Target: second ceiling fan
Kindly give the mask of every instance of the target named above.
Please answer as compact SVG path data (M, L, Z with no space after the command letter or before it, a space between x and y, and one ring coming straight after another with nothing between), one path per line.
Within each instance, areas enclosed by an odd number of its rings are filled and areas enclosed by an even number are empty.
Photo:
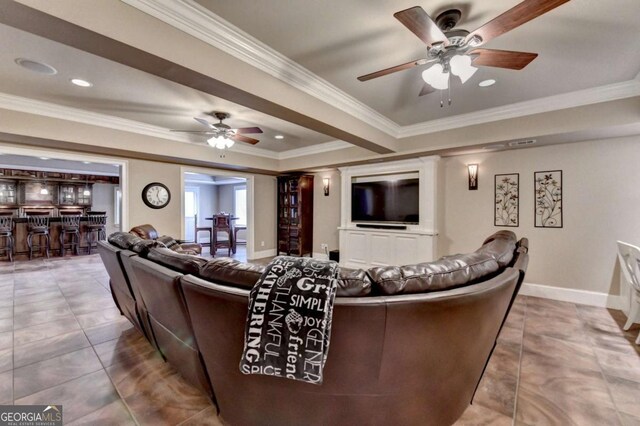
M475 66L486 66L518 70L522 69L537 57L537 53L478 48L483 44L569 1L570 0L525 0L472 32L461 29L454 29L461 17L461 10L453 9L441 13L434 21L419 5L396 13L393 15L397 19L427 45L427 57L357 77L361 81L366 81L404 70L431 63L434 64L423 72L423 78L426 82L419 96L438 90L448 89L451 74L458 76L464 84L476 71Z

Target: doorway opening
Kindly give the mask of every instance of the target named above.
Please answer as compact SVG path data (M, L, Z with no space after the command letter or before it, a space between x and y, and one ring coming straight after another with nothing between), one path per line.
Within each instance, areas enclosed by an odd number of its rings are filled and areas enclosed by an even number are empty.
M248 179L244 177L218 174L208 174L197 172L184 172L184 235L186 240L197 242L203 245L203 255L217 257L223 256L245 261L250 257L250 243L248 200Z

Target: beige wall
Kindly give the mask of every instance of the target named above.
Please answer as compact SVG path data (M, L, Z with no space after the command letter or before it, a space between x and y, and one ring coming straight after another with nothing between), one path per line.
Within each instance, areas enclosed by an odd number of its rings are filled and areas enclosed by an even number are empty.
M475 250L484 238L499 229L512 229L520 237L527 237L530 241L530 262L525 282L614 294L618 293L618 269L616 263L616 239L640 245L640 192L637 187L640 180L640 137L630 137L493 153L453 157L442 159L439 251L441 255ZM560 229L534 228L533 172L557 169L563 170L563 187L564 227ZM501 228L493 226L494 173L520 173L520 226L516 228ZM479 188L476 192L467 190L467 163L479 163Z
M105 211L107 215L107 235L120 230L120 225L115 225L114 222L115 217L114 213L115 201L115 189L120 185L110 184L105 184L97 183L92 186L92 210L99 211Z
M181 233L181 223L182 219L181 208L181 170L179 165L138 160L129 160L129 223L131 227L142 224L150 223L157 229L159 233L179 237ZM171 192L171 201L164 209L152 209L145 205L141 196L143 188L151 182L159 182L165 184Z
M276 217L277 195L277 189L276 178L272 176L260 175L256 175L254 179L254 218L255 234L254 251L259 252L267 250L276 250L276 232L277 224Z
M336 170L332 170L324 172L319 172L314 174L314 206L313 253L325 253L321 248L322 243L328 244L328 250L337 250L339 247L339 237L337 228L340 224L340 211L341 187L340 172ZM329 196L325 196L323 190L323 178L330 177L330 192Z

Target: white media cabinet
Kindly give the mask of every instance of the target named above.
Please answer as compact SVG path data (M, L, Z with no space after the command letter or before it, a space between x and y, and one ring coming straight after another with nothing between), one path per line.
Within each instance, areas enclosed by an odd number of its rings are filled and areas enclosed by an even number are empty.
M341 176L341 224L339 228L340 252L340 266L352 268L367 268L377 266L399 265L431 261L435 259L437 246L436 213L436 200L438 155L408 160L362 166L340 168ZM406 229L381 229L359 227L351 221L351 184L354 177L379 176L383 179L385 175L404 174L413 172L419 173L419 223L403 225ZM381 224L386 228L388 224Z

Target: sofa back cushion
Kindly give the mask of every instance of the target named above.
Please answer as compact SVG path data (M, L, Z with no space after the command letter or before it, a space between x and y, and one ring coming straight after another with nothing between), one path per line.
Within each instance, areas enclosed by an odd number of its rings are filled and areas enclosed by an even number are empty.
M141 257L146 258L151 248L166 248L163 243L154 240L146 239L140 239L139 241L132 245L129 249L137 254Z
M265 270L265 265L260 265L244 263L230 258L218 258L210 260L200 268L198 276L209 281L220 284L225 284L247 289L252 289L255 284Z
M108 236L107 240L111 244L121 249L129 250L132 246L142 240L139 236L126 232L115 232Z
M337 285L337 290L336 297L353 297L366 296L371 293L372 285L371 280L365 271L361 269L340 268Z
M462 286L498 270L499 266L497 262L491 255L484 253L473 253L449 256L433 262L402 266L393 266L372 268L367 271L374 283L374 287L379 293L387 295L430 292L444 290Z
M498 231L487 239L483 244L476 252L479 253L484 253L489 255L494 258L500 267L503 268L509 265L513 258L517 242L515 234L510 231Z
M168 248L172 250L177 251L175 250L181 246L179 244L173 237L165 235L164 235L157 237L157 239L155 240L162 242Z
M196 256L177 253L167 248L153 247L148 251L147 259L161 265L178 272L185 274L197 275L201 267L207 263L206 259Z
M148 224L140 225L131 228L130 232L144 239L149 239L153 240L157 239L159 235L156 229L152 225Z

